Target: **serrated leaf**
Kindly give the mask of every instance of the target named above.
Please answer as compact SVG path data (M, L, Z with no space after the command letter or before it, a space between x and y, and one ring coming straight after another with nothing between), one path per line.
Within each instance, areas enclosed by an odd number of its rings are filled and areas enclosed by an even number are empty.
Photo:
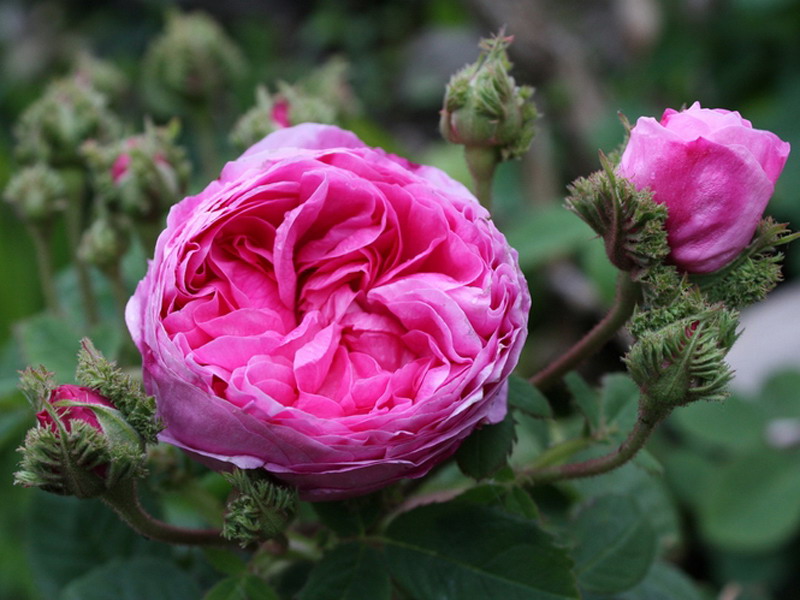
M389 600L391 596L391 585L382 555L376 550L362 543L350 542L339 546L327 553L312 571L307 583L299 595L300 600L359 600L367 598L371 600Z
M494 484L482 484L469 489L457 497L458 502L497 507L502 509L511 514L527 519L536 520L539 515L537 506L527 491L520 487Z
M722 403L697 402L677 410L670 416L670 422L693 443L693 447L721 449L732 453L741 454L764 445L764 432L767 426L767 416L762 406L733 397ZM708 425L713 422L713 427Z
M321 522L342 537L350 537L364 534L376 521L380 517L383 507L380 494L374 493L342 501L319 502L311 505Z
M554 600L575 599L579 597L570 559L565 550L557 546L551 536L539 528L535 522L507 514L497 509L453 502L423 506L401 515L388 527L386 544L387 564L393 577L409 596L417 600L484 600L488 598L502 598L506 600Z
M626 496L608 495L597 498L579 512L570 528L570 533L574 543L573 557L575 561L575 570L581 589L598 594L612 594L627 591L643 580L655 559L657 542L656 534L646 517L632 500Z
M473 432L461 445L455 455L458 464L463 473L476 479L482 479L490 476L507 463L507 459L512 450L515 439L515 425L512 413L508 412L503 421L490 425L485 425Z
M139 557L124 561L118 559L95 569L70 583L59 596L59 600L107 600L111 597L115 600L195 600L200 597L201 592L192 577L173 563L160 559L149 557Z
M638 412L638 402L640 394L639 388L630 377L622 373L613 373L603 377L600 395L600 402L603 423L606 428L613 428L627 432L633 428Z
M761 551L785 542L795 534L800 523L800 478L798 474L800 459L796 453L787 453L769 449L760 449L716 469L705 487L705 494L699 498L699 512L701 529L705 537L712 543L727 549L756 552Z
M584 600L705 600L706 596L702 594L688 577L669 563L655 562L645 578L637 585L623 594L611 596L588 595Z
M219 582L204 595L202 600L279 600L278 596L272 588L262 579L253 575L247 574L226 578Z
M601 425L602 411L600 402L600 398L596 391L576 372L570 372L564 377L564 381L573 398L576 405L585 418L590 430L594 433L600 431Z
M528 415L539 418L552 418L553 414L549 403L547 399L538 389L523 378L512 374L508 381L508 401L509 405L528 414Z
M238 554L230 550L209 547L203 549L203 553L206 559L215 570L226 575L233 576L238 576L244 574L247 568L247 564L243 558Z

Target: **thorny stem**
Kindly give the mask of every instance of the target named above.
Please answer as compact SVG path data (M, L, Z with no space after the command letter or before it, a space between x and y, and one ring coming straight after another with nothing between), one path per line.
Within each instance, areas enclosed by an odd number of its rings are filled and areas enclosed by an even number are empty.
M134 479L125 479L102 495L101 499L115 511L122 520L138 533L150 539L172 544L185 545L219 546L236 548L237 544L221 537L221 531L217 529L189 529L168 524L153 517L145 511L139 500Z
M596 352L625 324L632 314L640 295L640 285L632 280L627 272L619 272L616 295L612 307L605 317L577 343L565 353L531 378L531 383L542 391L556 383L564 375L582 361Z

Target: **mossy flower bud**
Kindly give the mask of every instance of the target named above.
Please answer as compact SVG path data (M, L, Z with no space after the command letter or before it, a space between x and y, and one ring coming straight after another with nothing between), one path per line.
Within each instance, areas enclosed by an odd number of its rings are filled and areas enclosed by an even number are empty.
M477 62L466 66L452 76L447 88L439 126L443 137L451 142L469 147L494 148L503 160L521 157L527 150L534 135L534 123L538 113L531 100L533 89L527 86L517 86L515 80L509 73L511 67L506 50L514 37L501 35L481 41L482 52Z
M43 164L38 164L30 167L24 168L12 177L7 186L3 195L6 201L13 205L18 214L24 221L40 224L49 222L54 215L65 210L67 206L65 183L59 173Z

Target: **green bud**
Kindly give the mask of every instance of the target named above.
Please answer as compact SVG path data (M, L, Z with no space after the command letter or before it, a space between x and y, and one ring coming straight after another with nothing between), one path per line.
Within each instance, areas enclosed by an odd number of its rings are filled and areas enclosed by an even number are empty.
M165 31L153 41L147 50L143 64L143 82L154 87L149 91L155 96L151 98L163 110L174 108L174 103L208 103L219 95L227 94L244 71L244 60L240 50L212 18L202 12L182 13L176 11L168 14Z
M700 400L715 401L722 400L728 395L727 384L733 375L724 358L737 337L738 315L734 312L721 307L713 307L704 312L674 322L658 330L645 332L633 346L625 358L630 374L641 390L643 408L651 414L661 417L668 413L672 408Z
M279 128L288 126L288 103L281 108L281 103L286 101L282 99L273 97L265 86L259 86L256 90L256 104L239 118L234 126L230 136L231 143L242 151L248 148ZM286 115L283 119L279 118L284 111Z
M20 218L28 222L41 224L49 222L56 214L65 210L67 206L67 194L65 182L58 172L43 164L39 164L23 169L12 177L3 193L6 201L13 205Z
M246 470L236 469L232 472L222 474L234 488L237 494L228 503L222 535L227 539L237 541L243 546L273 538L283 532L296 511L298 499L296 489L283 486L271 481L265 472L258 470Z
M612 163L601 153L603 169L586 178L577 179L570 187L570 194L566 201L566 207L580 217L603 239L609 260L620 270L633 272L634 278L639 278L646 269L662 263L669 253L665 224L667 216L666 207L653 201L650 191L638 191L627 179L615 177Z
M108 145L85 144L82 151L90 167L94 187L99 198L113 213L123 213L136 220L143 221L159 221L168 208L185 195L189 183L190 166L185 149L175 143L181 127L174 119L166 127L156 127L149 122L145 123L145 132Z
M128 248L130 240L130 231L126 223L120 219L107 216L103 216L96 219L83 234L78 251L79 258L86 263L96 266L101 269L113 268L117 265Z
M481 41L482 51L477 62L466 66L453 75L447 87L440 122L440 129L444 138L450 142L470 147L493 148L503 160L521 157L528 150L534 134L534 123L537 117L537 111L531 100L533 88L526 86L519 87L509 73L511 67L506 50L514 38L503 36L502 32L498 36Z
M92 139L101 142L111 141L121 128L117 118L108 110L106 97L89 86L75 79L63 79L52 83L41 98L32 104L21 116L15 128L17 142L16 153L21 162L41 161L57 166L73 166L81 163L80 147L86 141Z

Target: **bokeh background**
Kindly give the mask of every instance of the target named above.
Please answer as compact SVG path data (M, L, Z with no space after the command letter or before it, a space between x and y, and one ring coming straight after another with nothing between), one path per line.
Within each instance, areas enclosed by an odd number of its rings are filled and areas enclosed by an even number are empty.
M477 40L503 27L516 38L510 52L518 82L535 86L537 104L543 116L532 149L523 160L501 166L496 184L496 221L517 248L534 293L531 340L520 370L530 373L566 347L597 319L613 294L614 274L589 230L560 207L568 182L597 168L597 150L613 151L624 139L618 112L632 120L698 101L704 106L737 109L758 128L770 129L794 146L768 212L800 229L800 3L796 0L214 0L175 3L152 0L68 1L0 0L0 190L13 172L13 124L25 107L38 97L50 78L64 74L81 51L115 62L132 83L121 112L164 122L172 110L143 94L141 61L149 42L161 32L169 10L203 10L215 18L240 48L247 65L213 122L221 160L237 155L225 137L238 116L253 104L256 84L297 80L336 54L350 64L349 83L359 107L346 123L367 141L421 162L433 163L468 182L459 149L445 144L438 135L438 114L446 81L454 71L477 57ZM747 332L731 355L740 375L737 396L724 406L698 406L678 412L653 445L666 467L660 509L668 512L676 531L675 560L713 596L726 600L797 598L800 539L800 379L800 248L787 250L786 283L773 299L744 316ZM37 581L43 568L30 558L31 539L43 531L32 527L30 492L10 487L16 447L30 421L2 417L22 402L7 386L14 373L6 367L0 417L0 598L51 598ZM6 358L15 352L15 322L42 309L30 242L8 204L0 203L0 345ZM591 380L604 370L619 370L623 338L583 373ZM193 190L201 189L216 173L194 170ZM54 238L66 264L66 244L60 231ZM190 128L181 141L196 149Z

